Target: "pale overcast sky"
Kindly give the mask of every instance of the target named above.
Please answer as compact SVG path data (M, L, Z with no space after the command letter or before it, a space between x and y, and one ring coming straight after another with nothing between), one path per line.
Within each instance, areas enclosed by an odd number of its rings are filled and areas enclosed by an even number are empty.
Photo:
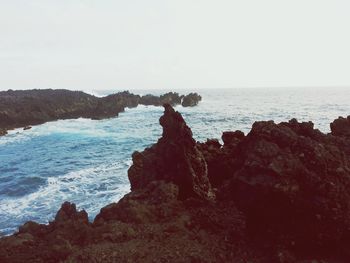
M58 88L81 89L178 89L183 88L198 89L203 88L317 86L350 86L350 0L168 0L37 0L0 0L0 89Z

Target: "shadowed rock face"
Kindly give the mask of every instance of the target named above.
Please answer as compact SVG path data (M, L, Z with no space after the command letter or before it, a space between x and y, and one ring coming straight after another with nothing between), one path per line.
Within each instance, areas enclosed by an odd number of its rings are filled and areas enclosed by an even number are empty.
M350 262L350 145L348 120L340 118L332 124L332 134L324 134L314 128L311 122L300 123L295 119L277 124L272 121L255 122L248 136L239 131L222 133L223 145L217 140L209 139L203 143L194 142L191 131L180 114L169 105L164 105L165 111L159 122L163 128L163 136L151 147L133 154L133 163L128 172L132 190L117 203L113 203L101 209L93 223L88 223L86 211L78 212L74 204L64 203L53 221L46 225L28 222L19 228L19 233L0 239L0 262L119 262L304 262Z
M207 165L203 155L196 146L196 142L192 137L192 133L190 129L186 124L180 113L176 112L169 104L164 104L165 110L164 114L160 119L160 123L163 128L163 135L156 144L142 152L135 152L133 155L133 164L130 168L128 174L131 185L131 189L134 190L146 187L151 181L163 180L175 183L179 188L181 198L193 197L196 196L207 199L213 199L214 195L209 182L207 171Z
M24 127L32 125L41 124L49 121L61 119L67 119L83 117L84 118L99 119L115 117L127 107L131 108L140 105L138 104L159 106L164 103L168 103L172 105L180 104L183 96L176 93L171 92L158 96L149 95L143 96L135 95L126 91L110 95L100 98L79 91L59 90L45 89L47 90L7 91L0 92L0 136L5 135L6 130L19 127Z
M346 118L340 117L332 122L330 125L331 129L333 135L338 136L343 136L350 137L350 116L349 116Z
M250 133L237 145L239 154L233 173L226 186L226 190L220 191L227 198L234 200L237 206L246 214L248 230L255 235L260 235L281 244L286 243L293 244L293 248L303 253L309 253L313 251L316 255L322 247L323 251L334 249L347 238L350 225L350 192L348 186L350 182L350 156L341 149L347 145L349 148L349 142L329 135L325 135L313 129L313 123L297 123L295 119L288 123L258 122L254 124Z

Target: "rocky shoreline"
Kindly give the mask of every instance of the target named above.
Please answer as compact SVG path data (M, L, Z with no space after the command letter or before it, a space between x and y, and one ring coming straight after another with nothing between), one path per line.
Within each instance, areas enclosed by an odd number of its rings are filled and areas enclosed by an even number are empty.
M46 90L0 91L0 136L7 134L7 130L22 127L26 127L60 119L71 119L83 117L84 118L99 119L115 117L126 108L131 108L136 107L140 104L147 105L161 106L165 103L175 106L181 104L185 107L196 106L202 97L196 93L191 93L187 95L180 95L175 92L169 92L160 96L148 95L141 96L133 94L127 91L110 95L100 98L80 91L60 90L44 89Z
M239 131L227 131L222 134L223 145L216 139L209 139L205 142L196 142L182 116L166 103L164 115L159 119L164 132L158 142L141 152L135 152L132 157L133 163L128 172L132 190L117 203L103 207L93 222L89 222L86 211L78 211L73 203L64 203L53 221L46 225L30 222L25 223L16 234L0 239L0 262L280 262L350 262L350 118L339 118L331 124L331 134L325 134L314 128L311 122L299 122L295 119L277 124L272 121L254 123L250 132L246 135Z

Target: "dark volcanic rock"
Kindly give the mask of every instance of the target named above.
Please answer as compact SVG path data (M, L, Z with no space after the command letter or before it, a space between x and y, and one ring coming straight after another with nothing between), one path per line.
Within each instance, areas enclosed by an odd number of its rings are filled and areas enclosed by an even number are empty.
M34 222L28 222L21 226L16 234L12 236L6 237L0 240L0 262L62 262L69 254L90 242L93 235L93 229L89 226L87 215L85 211L77 211L74 204L65 202L57 214L55 220L48 225L38 224Z
M179 189L175 184L162 181L153 181L143 188L125 195L118 203L114 203L102 208L100 213L95 217L95 224L100 224L107 221L118 220L127 223L154 223L158 222L162 219L172 217L181 210L178 200Z
M118 116L119 113L124 111L126 107L130 108L135 107L139 104L159 106L164 103L168 103L172 105L180 104L182 96L177 93L170 92L160 96L149 95L141 97L125 91L99 98L79 91L59 90L45 89L47 90L7 91L0 92L0 136L5 135L4 130L21 127L30 127L30 125L42 124L46 122L61 119L82 118L100 119L114 117Z
M181 103L183 107L192 107L198 105L199 101L201 101L202 97L199 94L195 93L191 93L183 97L182 103Z
M340 117L332 122L330 125L331 129L333 135L340 136L345 136L350 137L350 116L349 116L346 118Z
M263 237L271 242L284 245L301 253L317 254L321 251L333 253L347 237L350 224L350 192L348 186L350 182L350 156L345 154L338 146L339 141L335 138L321 134L318 130L314 130L312 123L297 123L295 119L287 123L276 124L272 121L266 122L256 122L248 136L243 139L239 146L238 167L233 171L228 188L223 187L221 194L227 194L227 198L234 201L247 217L247 226L251 234Z
M218 187L224 183L227 179L231 178L234 172L239 166L240 161L238 157L240 153L237 148L238 141L236 141L236 144L227 144L227 143L222 146L217 141L209 140L205 143L198 143L198 146L204 157L206 161L208 169L208 174L209 180L213 187ZM218 192L219 197L222 193Z
M78 212L76 209L76 205L68 202L66 202L62 204L61 208L57 213L55 217L55 224L65 223L68 221L75 221L84 224L88 224L88 217L87 213L83 210Z
M227 132L223 132L222 136L222 140L223 140L225 146L236 145L244 138L244 133L240 131L234 131L236 132L228 131Z
M7 131L5 129L1 129L0 127L0 136L3 136L7 134Z
M163 135L156 144L142 152L135 152L133 155L133 164L129 169L128 174L131 185L131 189L134 190L146 187L151 181L164 180L168 182L172 182L179 186L180 196L182 198L193 196L197 196L207 199L213 199L214 195L207 176L207 165L203 156L197 147L196 143L192 137L192 133L190 129L186 124L180 113L176 112L169 104L164 105L165 110L164 114L160 119L160 123L163 128Z
M141 104L146 105L152 105L161 106L160 101L159 97L158 97L154 95L149 94L142 96L140 99Z
M150 94L145 95L140 98L140 104L147 105L151 105L160 106L164 104L169 104L173 106L178 105L176 104L181 104L181 100L183 96L180 96L178 93L170 92L157 97L159 96L150 95Z
M272 121L255 122L248 136L239 131L222 133L223 145L217 139L209 139L203 143L194 142L191 131L180 114L167 104L160 122L163 128L163 134L156 144L144 150L133 154L133 163L128 172L132 190L118 202L103 207L93 223L89 223L86 211L77 211L75 205L67 202L63 204L54 221L46 225L29 222L20 227L18 233L0 239L0 262L262 262L350 262L350 145L348 120L341 118L332 123L332 134L326 135L315 129L312 122L299 122L295 119L277 124Z

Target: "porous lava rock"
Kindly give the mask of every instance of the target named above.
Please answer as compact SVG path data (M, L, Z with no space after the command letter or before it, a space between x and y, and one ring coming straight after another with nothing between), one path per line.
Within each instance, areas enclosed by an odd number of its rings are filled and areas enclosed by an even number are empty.
M254 123L251 132L237 145L236 166L229 181L224 184L220 192L224 198L234 201L247 218L247 227L252 235L263 237L268 240L305 254L335 252L348 239L350 223L350 166L350 156L344 152L340 146L339 139L330 135L326 135L317 130L313 129L313 124L309 122L299 123L294 119L287 123L276 124L272 121ZM343 142L342 147L350 144Z
M343 136L350 137L350 116L349 116L346 118L340 117L332 122L330 125L332 134L336 136Z
M169 104L173 106L180 104L181 104L181 100L184 96L185 95L180 95L176 92L169 92L162 95L158 96L157 96L149 94L145 95L140 98L140 104L146 105L150 105L161 106L164 104Z
M194 197L196 196L210 200L215 198L213 191L208 178L208 171L206 162L202 153L198 148L195 141L192 137L191 129L188 127L180 113L175 111L169 104L164 104L165 109L164 114L160 119L160 124L163 128L163 134L156 144L142 152L135 152L132 156L133 160L133 164L129 169L128 174L131 186L131 190L134 190L146 187L150 182L155 181L162 180L176 184L179 188L179 194L180 198Z
M157 143L141 152L133 153L133 163L128 172L132 190L118 202L104 206L91 224L85 211L77 211L74 204L66 202L57 213L54 221L46 225L27 221L14 235L0 238L0 262L252 262L256 263L275 262L327 262L331 263L350 262L350 145L348 120L343 117L332 123L332 133L325 134L314 128L313 122L299 122L295 119L277 124L272 121L261 121L254 123L250 132L246 135L239 131L227 131L222 134L223 145L218 139L210 139L202 143L195 141L189 128L180 113L176 112L170 105L166 103L164 114L159 120L164 132Z

